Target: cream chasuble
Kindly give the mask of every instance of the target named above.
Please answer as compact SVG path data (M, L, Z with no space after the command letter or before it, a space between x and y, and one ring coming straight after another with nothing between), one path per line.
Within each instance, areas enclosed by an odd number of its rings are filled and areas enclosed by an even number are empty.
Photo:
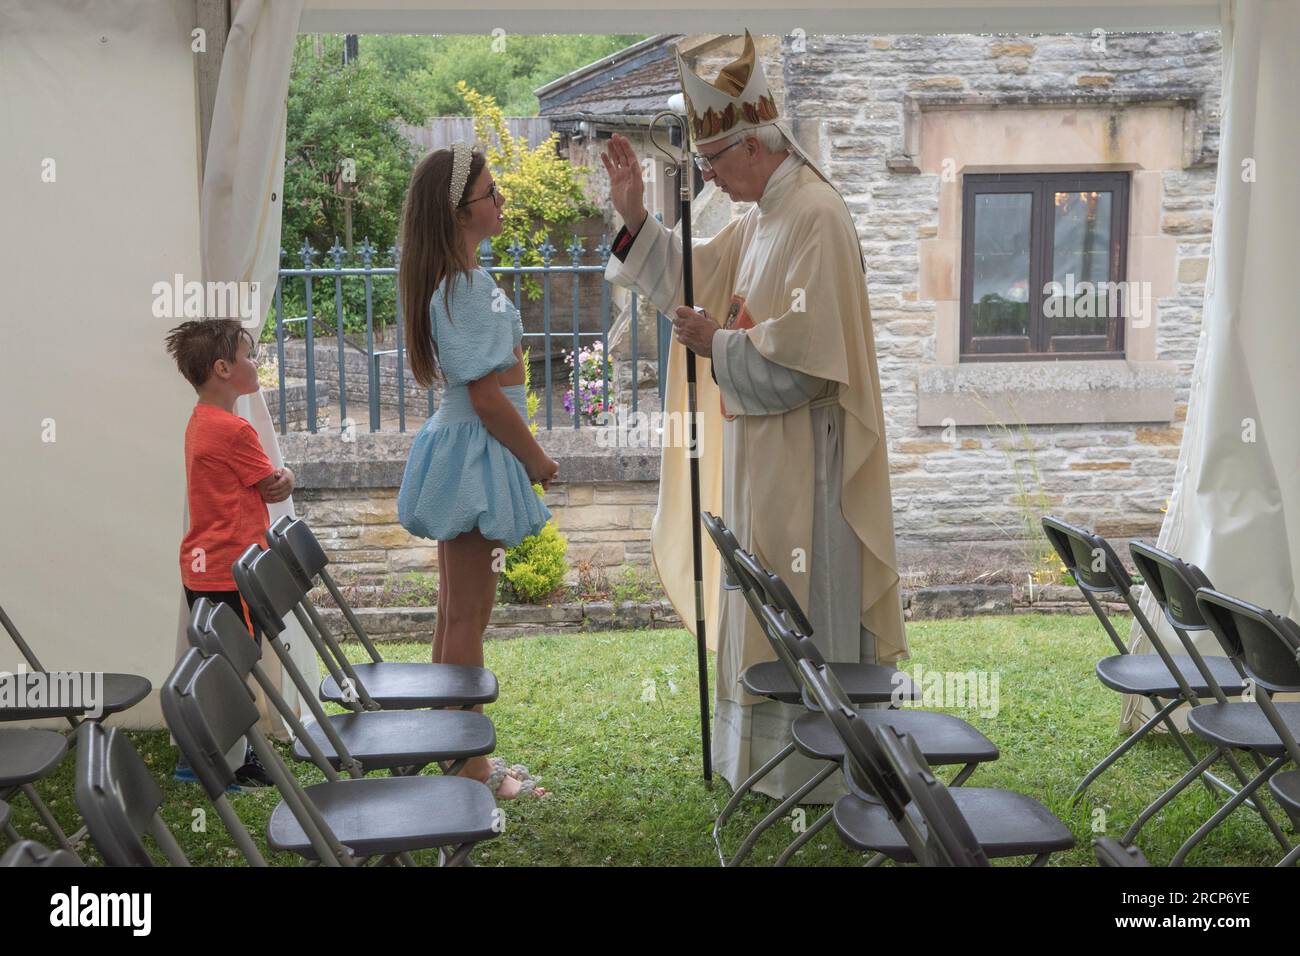
M719 514L743 546L786 581L814 625L813 641L829 661L894 662L907 654L896 566L888 467L866 284L856 230L838 193L793 153L772 174L757 204L710 239L694 241L695 304L716 318L726 315L733 293L742 295L755 327L744 331L720 330L713 337L715 385L708 360L697 356L697 397L701 508ZM776 657L740 592L721 589L721 559L707 534L702 542L707 643L717 654L713 763L734 787L789 740L789 724L803 709L746 695L738 681L744 668ZM652 528L653 564L674 607L692 634L695 622L689 460L684 424L687 410L684 345L671 340L664 409L681 420L665 423L658 505ZM611 256L605 277L646 296L666 315L683 304L680 235L648 216L622 262ZM821 767L795 754L754 788L784 798ZM804 800L823 803L844 791L840 775L833 775ZM733 421L721 418L719 392L725 401Z

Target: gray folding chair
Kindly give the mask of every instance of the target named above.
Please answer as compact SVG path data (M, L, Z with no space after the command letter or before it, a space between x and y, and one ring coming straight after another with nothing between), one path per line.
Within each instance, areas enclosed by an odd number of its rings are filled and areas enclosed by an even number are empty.
M1228 704L1228 698L1215 673L1231 672L1237 674L1237 683L1245 680L1240 668L1231 658L1201 655L1190 634L1209 630L1209 625L1202 616L1195 600L1198 589L1213 587L1201 569L1157 548L1138 542L1131 542L1130 549L1137 570L1146 583L1148 589L1217 703ZM1251 782L1229 747L1214 746L1210 753L1160 797L1143 810L1120 841L1127 846L1133 844L1144 824L1221 757L1228 764L1242 788ZM1245 804L1260 814L1267 827L1285 851L1291 846L1277 823L1261 800L1247 799ZM1259 770L1265 769L1267 763L1260 752L1247 751ZM1194 695L1191 703L1194 708L1203 702ZM1224 786L1234 797L1238 790Z
M10 847L0 858L0 868L37 867L81 867L85 864L72 852L60 849L50 850L35 841L23 840Z
M803 685L831 722L845 750L844 777L850 792L836 802L831 814L841 841L851 848L876 854L866 864L873 867L887 858L899 863L924 861L930 852L929 835L919 812L906 812L913 798L890 763L880 741L858 712L834 691L829 669L805 660L798 662ZM1071 831L1042 804L1028 796L1004 790L961 787L948 791L983 853L988 859L1031 855L1031 866L1044 866L1052 853L1071 849L1076 844Z
M288 568L299 591L292 609L302 622L304 613L330 652L335 666L325 657L330 673L321 686L321 696L328 701L344 702L349 685L366 709L407 709L437 707L470 707L490 703L498 697L498 685L495 675L485 668L460 665L385 661L328 571L328 557L304 520L282 516L266 533L268 544ZM369 657L370 663L350 664L312 604L308 593L318 578L324 583L347 623ZM282 604L282 595L269 595L275 606Z
M269 640L315 720L311 727L305 727L261 665L261 647L254 641L237 614L230 607L200 598L193 607L187 631L189 642L205 656L223 655L243 679L251 676L292 729L295 739L292 753L296 760L313 762L331 780L337 780L339 769L356 778L374 770L390 770L396 775L410 775L435 762L447 774L456 774L470 757L489 754L495 749L495 732L491 720L479 712L455 710L376 711L327 715L277 634L267 631Z
M1190 730L1217 747L1252 751L1271 761L1256 776L1186 840L1170 863L1180 866L1192 849L1265 782L1296 828L1300 830L1300 768L1300 702L1276 702L1271 698L1277 693L1300 693L1300 624L1271 611L1208 588L1200 588L1194 597L1200 612L1220 642L1241 666L1252 683L1248 700L1200 705L1187 715ZM1284 842L1287 853L1278 866L1290 866L1300 860L1300 845L1293 849ZM1283 774L1278 772L1289 762L1295 766Z
M266 633L280 634L284 629L284 618L293 613L330 673L319 687L320 698L360 711L455 707L465 709L495 701L499 690L496 676L486 668L461 665L408 662L374 662L354 665L350 663L328 626L322 620L308 597L309 584L294 574L278 553L252 544L232 566L236 586Z
M102 678L102 696L99 720L128 709L145 698L153 688L150 681L143 676L121 673L103 673ZM0 708L0 721L32 720L53 717L65 718L74 730L85 713L85 709L66 702L42 707L12 708ZM0 622L31 670L36 673L49 674L2 607L0 605ZM52 672L56 675L75 672Z
M803 610L780 578L761 568L761 574L746 573L737 566L736 555L741 549L733 534L718 517L703 510L700 515L705 528L720 553L725 571L724 589L739 589L760 626L765 627L761 609L766 600L785 609L802 633L811 635L812 627ZM907 675L890 666L834 661L831 666L854 702L860 705L888 703L896 699L913 699L918 693ZM747 693L785 704L805 704L797 675L778 652L777 660L750 665L739 677ZM737 787L715 821L711 836L723 866L729 864L721 842L721 830L754 786L798 750L793 740L759 767ZM731 861L731 866L741 862L764 831L781 817L770 815L752 830ZM778 860L778 865L784 865L788 857L816 833L805 832L807 839L799 841ZM764 585L776 592L775 597L765 598Z
M206 657L193 648L178 664L162 688L163 711L174 737L237 845L252 865L266 864L224 793L235 776L223 756L241 736L246 736L283 798L268 822L267 845L328 865L355 865L374 857L379 864L402 862L405 854L425 848L448 852L447 865L462 865L475 845L498 835L500 827L496 804L486 785L466 778L434 776L371 777L329 781L302 788L257 727L259 714L247 685L223 656Z
M916 710L859 708L858 717L873 733L890 726L905 733L918 744L927 766L959 766L948 786L961 786L981 763L998 759L999 749L984 735L968 723L952 715ZM827 761L827 766L814 779L819 782L842 765L844 754L842 742L818 704L803 687L804 702L809 712L796 718L791 727L792 738L799 752L815 760ZM837 700L852 700L811 640L790 626L789 615L766 604L762 609L766 634L780 657L798 675L800 661L807 660L819 668L826 667L826 681ZM783 856L787 858L832 820L831 812L826 812L799 836ZM743 573L749 572L751 557L741 550L739 564Z
M21 792L32 806L43 824L55 838L60 849L76 856L74 840L69 838L35 788L35 783L54 773L60 765L68 749L68 740L62 734L48 730L29 728L0 728L0 798L9 799L14 793ZM14 838L12 827L7 825L5 832Z
M70 836L65 833L35 790L33 784L56 770L71 740L55 741L48 730L0 730L0 799L9 799L20 790L32 804L43 824L48 828L62 850L75 855L75 846L85 832L84 826ZM101 720L130 708L146 697L152 688L150 682L142 676L120 673L96 673L93 685L99 692L95 720ZM0 723L62 717L74 731L83 719L89 719L90 700L47 701L37 706L0 707ZM59 684L86 686L86 678L78 672L48 672L1 605L0 622L32 673L47 678L53 687Z
M100 724L88 721L79 726L75 786L76 800L92 840L109 866L155 866L155 861L144 839L150 837L171 865L188 867L190 863L159 813L163 800L162 790L124 732L118 728L106 729Z
M1105 538L1047 515L1041 520L1045 534L1119 653L1099 660L1095 671L1103 686L1123 694L1143 695L1156 712L1087 774L1069 798L1077 802L1093 781L1159 724L1164 724L1192 768L1201 762L1169 715L1179 707L1212 694L1191 656L1171 656L1132 596L1132 577ZM1097 601L1097 595L1117 595L1124 601L1153 646L1155 654L1132 654ZM1205 662L1228 697L1241 694L1245 684L1227 658L1208 658ZM1229 795L1237 792L1206 770L1197 774L1211 794L1216 796L1216 787Z

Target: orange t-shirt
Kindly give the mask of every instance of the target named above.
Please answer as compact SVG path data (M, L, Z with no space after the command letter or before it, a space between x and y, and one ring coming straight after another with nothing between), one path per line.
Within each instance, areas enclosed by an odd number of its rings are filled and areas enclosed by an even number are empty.
M270 522L267 507L255 485L276 471L263 451L255 429L246 420L214 405L196 404L185 433L185 457L190 527L182 542L180 552L181 579L186 587L196 591L236 590L231 566L250 544L262 544Z

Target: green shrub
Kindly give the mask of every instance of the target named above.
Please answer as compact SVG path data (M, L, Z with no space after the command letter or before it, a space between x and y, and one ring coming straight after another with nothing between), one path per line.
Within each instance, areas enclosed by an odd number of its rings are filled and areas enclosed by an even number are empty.
M559 532L553 520L547 523L538 534L527 537L517 546L508 550L502 575L503 587L508 584L509 589L518 599L528 602L536 602L550 594L562 584L567 568L567 540Z

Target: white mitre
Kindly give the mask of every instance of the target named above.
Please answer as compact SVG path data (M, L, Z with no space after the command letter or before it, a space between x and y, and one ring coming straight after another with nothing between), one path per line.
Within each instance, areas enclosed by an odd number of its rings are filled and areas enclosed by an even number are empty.
M744 50L737 59L723 67L713 82L702 79L687 65L678 48L674 45L674 53L679 70L692 150L698 153L701 146L763 126L774 125L785 135L791 149L824 181L834 189L834 183L797 141L790 128L781 117L770 90L750 33L746 29ZM852 216L846 201L845 208L852 223Z

